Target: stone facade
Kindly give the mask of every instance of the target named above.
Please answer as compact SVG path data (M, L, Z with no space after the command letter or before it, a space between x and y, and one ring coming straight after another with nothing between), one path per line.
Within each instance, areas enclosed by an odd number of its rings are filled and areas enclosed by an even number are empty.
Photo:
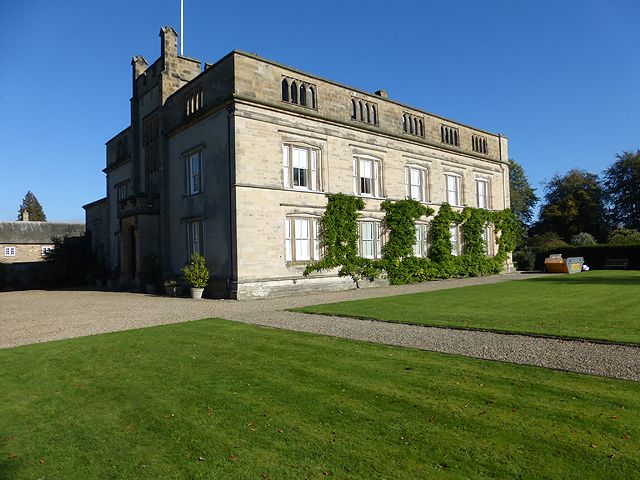
M384 199L398 200L419 191L419 200L436 208L444 202L497 209L509 206L507 139L390 100L385 92L367 93L236 50L201 71L199 61L177 55L177 35L170 27L160 30L162 56L150 66L140 57L133 58L132 124L107 143L107 194L104 206L106 227L103 239L110 267L119 271L122 281L138 282L141 259L150 253L160 258L165 276L176 276L194 248L203 252L212 274L209 296L242 298L321 289L353 288L351 282L331 272L302 277L307 261L294 258L302 249L313 250L315 229L326 204L326 193L358 194L367 199L363 220L377 222L383 218L379 206ZM292 234L293 224L311 231Z

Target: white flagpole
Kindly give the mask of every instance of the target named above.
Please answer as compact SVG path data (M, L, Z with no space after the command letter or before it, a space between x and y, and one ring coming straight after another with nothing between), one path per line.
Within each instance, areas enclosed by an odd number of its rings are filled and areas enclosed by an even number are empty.
M183 3L184 5L184 0L181 0L180 5L180 49L181 55L184 55L183 47L184 41L184 30L183 26L184 8Z

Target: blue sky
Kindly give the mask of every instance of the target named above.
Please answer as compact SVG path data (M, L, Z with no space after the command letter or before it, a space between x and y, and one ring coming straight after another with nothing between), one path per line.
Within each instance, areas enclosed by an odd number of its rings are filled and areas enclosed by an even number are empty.
M640 148L640 4L637 0L583 1L538 1L498 0L378 2L374 1L270 2L185 0L185 54L211 63L233 49L241 49L367 91L386 89L392 99L509 137L510 155L523 165L533 185L540 191L544 180L575 167L599 173L610 164L617 152ZM0 1L0 50L3 66L0 75L0 220L15 220L19 204L27 190L35 192L51 221L84 221L82 205L104 196L104 142L128 125L131 88L130 57L141 53L150 63L159 56L159 28L168 24L179 30L179 0L42 1Z

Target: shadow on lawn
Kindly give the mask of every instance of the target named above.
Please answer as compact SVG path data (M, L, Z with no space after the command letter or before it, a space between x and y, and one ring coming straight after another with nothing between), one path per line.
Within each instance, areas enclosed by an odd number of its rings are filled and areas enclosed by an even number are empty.
M17 468L15 464L15 460L2 460L0 463L0 480L14 480L18 479L17 474Z
M605 275L601 274L597 275L588 272L545 277L540 277L529 279L528 282L545 283L558 283L602 285L636 286L640 286L640 274L636 271L631 272L617 273L614 275Z

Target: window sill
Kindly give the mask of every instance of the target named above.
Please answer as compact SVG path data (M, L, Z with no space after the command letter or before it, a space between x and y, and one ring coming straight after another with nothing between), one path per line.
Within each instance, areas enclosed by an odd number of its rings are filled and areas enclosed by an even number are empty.
M367 194L357 193L356 196L367 199L380 200L385 200L386 198L387 197L381 196L375 196Z
M183 199L195 197L203 193L202 191L199 192L191 194L183 194L182 197Z
M318 260L294 260L296 261L288 260L290 261L285 261L285 265L288 267L305 267L314 262Z
M309 106L287 100L281 100L281 103L284 104L303 108L314 111L318 112L318 107Z

